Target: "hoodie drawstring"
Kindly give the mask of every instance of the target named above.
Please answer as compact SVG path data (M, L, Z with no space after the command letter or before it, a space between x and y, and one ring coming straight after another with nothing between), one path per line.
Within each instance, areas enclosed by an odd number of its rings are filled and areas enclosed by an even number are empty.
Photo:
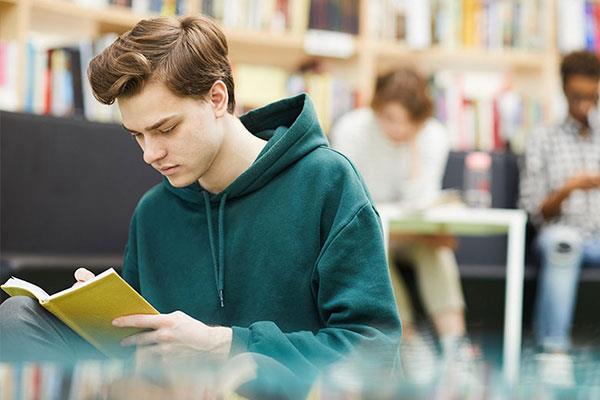
M211 207L209 195L205 190L203 193L205 204L206 214L211 252L212 256L217 290L219 301L222 308L224 307L224 235L224 213L227 196L227 193L223 194L220 200L218 212L218 248L217 250L214 241Z

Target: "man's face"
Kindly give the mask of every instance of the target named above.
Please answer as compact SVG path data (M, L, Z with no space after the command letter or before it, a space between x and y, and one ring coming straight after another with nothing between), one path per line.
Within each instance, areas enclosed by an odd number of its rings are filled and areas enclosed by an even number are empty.
M410 115L404 106L397 102L386 103L381 109L376 111L376 114L379 125L384 134L393 144L398 145L408 142L418 133L420 125L411 119Z
M568 103L569 113L572 117L586 126L588 125L588 121L587 116L591 109L597 106L599 95L599 83L597 79L592 78L582 75L574 75L568 78L564 86L565 95Z
M171 92L162 82L148 82L140 93L130 97L118 99L118 104L125 129L131 133L142 149L144 161L164 175L174 187L184 187L200 179L211 166L221 147L223 140L223 129L218 121L211 102L187 97L180 97Z

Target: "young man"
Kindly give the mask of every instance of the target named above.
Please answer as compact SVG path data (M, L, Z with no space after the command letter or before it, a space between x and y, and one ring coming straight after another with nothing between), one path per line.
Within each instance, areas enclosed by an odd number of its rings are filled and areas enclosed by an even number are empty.
M552 383L572 383L572 363L566 354L570 346L570 333L580 270L583 262L600 263L600 139L600 134L597 117L597 109L600 74L600 60L592 53L581 51L566 55L561 64L561 73L563 88L568 104L568 116L562 123L532 134L526 148L525 166L521 184L522 204L539 228L537 244L541 260L541 267L536 303L534 328L537 341L545 354L540 357L549 367L543 370L554 372L549 379ZM562 374L555 371L567 371ZM556 364L563 365L557 369Z
M245 352L258 353L279 362L298 375L310 376L361 347L376 348L393 356L399 337L400 327L387 270L380 221L362 181L350 161L328 147L309 97L301 95L258 109L238 119L234 114L234 87L225 35L215 23L205 17L161 18L141 21L90 62L88 74L96 98L107 105L117 100L124 127L142 149L144 161L164 175L163 183L150 190L140 201L133 216L123 264L123 277L163 314L156 316L133 315L116 319L113 324L120 327L143 327L149 331L128 338L124 344L168 359L216 354L226 357ZM13 327L2 331L3 348L27 342L35 349L51 355L70 351L69 342L53 340L25 327L31 324L32 303L12 299L0 307L0 319ZM75 278L86 281L92 273L78 270Z
M446 130L438 121L432 118L433 104L427 90L427 83L414 69L401 68L378 78L370 107L353 111L342 117L332 131L332 146L346 155L357 165L376 203L402 202L407 205L424 205L436 199L440 192L449 150L449 142ZM464 302L458 269L452 249L453 237L428 235L397 238L392 237L390 252L394 263L409 264L416 270L419 291L426 309L432 319L442 344L445 355L455 354L458 346L466 352L472 351L465 340ZM396 269L392 268L391 273L399 311L403 324L404 339L401 353L408 378L420 383L428 383L434 378L436 370L435 359L431 346L416 332L412 306L405 285Z

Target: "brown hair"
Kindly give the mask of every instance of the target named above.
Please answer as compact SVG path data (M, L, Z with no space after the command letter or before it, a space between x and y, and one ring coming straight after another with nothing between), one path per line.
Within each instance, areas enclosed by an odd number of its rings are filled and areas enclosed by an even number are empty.
M375 111L379 111L387 104L393 102L400 103L408 112L412 120L418 122L423 122L433 114L433 102L428 92L427 83L423 77L413 69L407 67L403 67L394 71L381 76L377 80L374 94L371 102L371 106Z
M169 89L177 95L204 98L216 80L223 80L228 92L228 112L233 113L235 108L234 85L231 68L228 58L228 45L224 34L216 23L204 16L189 16L180 18L168 18L164 17L141 20L129 31L123 34L105 50L91 60L88 70L88 76L95 97L104 104L112 104L117 98L130 96L139 93L146 82L156 79L164 82Z
M563 85L565 85L570 77L576 75L581 75L598 80L600 79L600 62L596 54L586 51L576 51L568 54L564 57L561 63L560 68L561 77Z

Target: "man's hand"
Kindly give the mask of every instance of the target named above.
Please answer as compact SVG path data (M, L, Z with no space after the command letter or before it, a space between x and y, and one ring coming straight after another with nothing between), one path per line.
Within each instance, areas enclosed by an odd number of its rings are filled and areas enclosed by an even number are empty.
M84 268L79 268L75 271L74 276L77 282L71 287L76 287L80 286L86 281L91 279L95 277L94 273Z
M150 329L150 331L139 333L128 337L122 341L122 345L127 346L137 345L139 351L161 356L164 361L203 356L207 354L220 357L224 359L229 355L232 342L232 329L227 327L211 327L195 319L180 311L176 311L170 314L150 315L133 315L116 318L112 324L117 327L133 327Z
M566 186L568 190L572 191L577 189L586 190L594 189L600 187L600 174L592 173L580 173L567 181Z
M574 190L588 190L595 189L600 187L600 174L596 173L583 172L571 178L559 189L547 196L541 204L540 209L542 216L547 220L560 214L562 203L571 195Z

